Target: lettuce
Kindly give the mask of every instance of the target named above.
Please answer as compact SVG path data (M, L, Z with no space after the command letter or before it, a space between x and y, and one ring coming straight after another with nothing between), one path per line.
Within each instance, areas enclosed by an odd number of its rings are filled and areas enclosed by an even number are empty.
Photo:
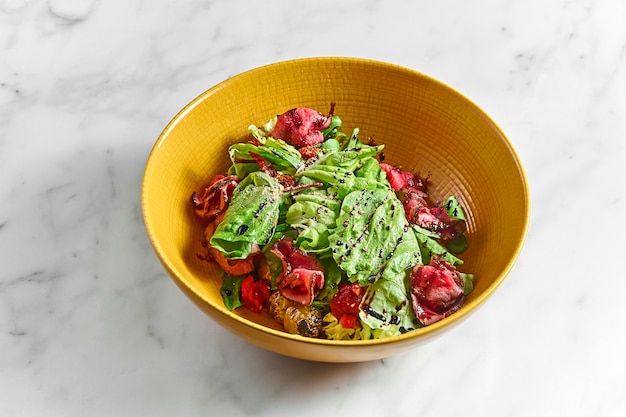
M244 276L233 276L228 274L224 274L223 279L222 285L220 291L222 297L225 305L228 309L232 311L244 304L241 299L241 287Z
M259 140L261 146L248 142L232 144L228 150L232 165L229 172L243 178L251 172L259 171L260 167L250 154L255 153L271 164L275 170L276 169L292 175L300 168L304 165L304 160L296 148L279 139L261 137Z
M293 202L289 207L286 216L286 222L294 229L299 232L295 244L304 251L316 253L330 250L329 247L328 237L331 231L336 225L336 219L340 210L341 201L329 194L327 190L314 190L293 196Z
M368 325L364 325L360 328L355 329L353 328L344 328L332 313L329 313L325 315L323 320L325 324L323 329L327 338L333 340L367 340L375 337L373 330Z
M233 193L233 197L223 219L219 224L210 240L211 246L219 250L228 259L244 259L248 257L256 245L263 245L269 242L273 236L278 221L283 194L276 180L261 172L249 176L250 180L239 184ZM258 180L256 185L254 179Z
M329 237L329 241L335 261L347 274L352 283L357 281L364 286L374 283L385 271L387 263L391 260L397 248L405 239L409 239L408 243L403 247L402 254L407 255L402 270L411 267L417 263L419 250L416 240L411 234L406 233L409 228L401 203L396 197L392 190L375 188L371 190L354 191L347 195L343 201L340 214L337 220L337 227ZM412 250L414 255L409 255Z
M438 234L408 223L402 203L393 190L376 157L384 147L363 143L356 128L350 137L341 132L342 124L340 117L333 116L329 127L322 131L325 140L317 148L317 156L305 160L295 146L269 136L276 122L276 117L261 127L249 126L249 132L256 139L251 142L233 144L228 151L232 164L228 172L243 179L234 191L229 206L209 242L211 246L221 251L227 259L245 259L254 251L262 249L271 272L271 289L276 290L275 279L282 272L283 262L268 249L274 241L286 236L294 239L295 246L306 252L314 254L324 269L325 285L312 304L324 313L324 331L327 338L337 340L356 340L394 336L422 326L416 318L410 299L410 273L416 265L429 263L432 256L437 255L454 265L461 265L463 261L454 255L465 249L467 242L463 234L458 240L442 243ZM361 326L357 329L345 329L330 312L330 302L336 293L341 282L357 282L366 289L360 307L359 317ZM239 296L242 277L234 277L226 275L220 292L228 309L234 309L242 305ZM284 188L278 180L260 167L253 154L260 156L279 174L296 178L299 192L294 194L292 187ZM442 206L451 217L465 221L465 215L456 197L449 197ZM466 295L473 290L474 275L461 273ZM313 185L317 188L301 189Z
M447 213L451 218L458 219L463 221L467 221L466 220L465 214L460 204L455 196L450 196L446 201L443 206Z
M371 328L379 330L386 336L397 335L421 326L416 318L412 307L410 303L409 288L408 282L412 268L421 262L421 254L414 233L409 229L403 234L401 244L400 242L385 266L380 278L373 284L368 287L361 306L360 319Z
M432 256L437 255L455 266L463 264L462 260L454 255L444 246L437 240L441 237L438 234L415 225L411 225L419 245L422 256L422 263L427 264L429 263Z

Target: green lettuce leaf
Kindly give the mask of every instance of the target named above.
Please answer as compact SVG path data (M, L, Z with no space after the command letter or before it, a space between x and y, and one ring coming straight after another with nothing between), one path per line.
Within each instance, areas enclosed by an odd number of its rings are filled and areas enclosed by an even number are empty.
M259 140L261 142L261 146L246 142L238 143L231 145L228 152L232 163L231 172L242 178L251 172L258 171L260 168L250 153L256 153L272 165L274 169L293 175L295 171L303 166L304 160L296 148L279 139L261 137Z
M444 246L438 241L439 235L415 225L411 225L420 248L422 259L422 263L428 264L433 255L438 255L445 260L456 266L463 264L462 260L454 255Z
M358 176L350 169L342 167L329 165L316 165L297 174L302 179L298 182L321 182L337 199L343 199L350 193L356 190L376 189L387 190L389 185L373 180L369 177L363 176Z
M323 152L327 152L340 151L341 149L341 145L339 141L335 138L331 138L326 140L322 143L320 148Z
M308 252L321 252L329 250L329 245L328 238L330 231L336 227L336 219L340 210L341 201L335 198L325 190L316 190L308 192L304 192L293 196L293 203L289 208L286 215L286 222L299 233L295 242L298 247Z
M410 274L414 266L421 262L421 254L417 240L412 230L407 227L402 235L402 239L387 262L379 279L367 288L359 315L361 320L368 326L375 330L373 334L375 338L397 335L421 326L415 316L410 300L407 288Z
M318 303L317 307L326 306L330 303L331 300L338 291L339 285L345 277L344 273L331 256L322 255L318 257L318 260L321 264L324 270L325 279L324 286L316 298Z
M244 259L248 257L255 245L266 245L271 239L278 222L283 194L276 180L261 172L256 172L240 183L233 193L233 197L223 219L217 227L210 241L211 246L219 250L228 259ZM254 178L258 179L257 183L262 185L255 184Z
M276 116L271 119L264 125L261 126L251 125L248 128L249 133L258 140L262 140L267 137L274 128L277 122L278 116Z
M415 235L410 228L405 228L401 240L396 247L392 255L385 266L381 277L388 280L399 279L403 279L412 268L418 264L423 264L421 251L419 244Z
M376 188L371 190L354 191L347 195L343 201L340 214L337 220L337 227L329 237L329 241L335 261L346 273L352 282L358 281L362 285L366 286L376 281L385 272L385 266L392 258L397 247L406 239L415 239L405 232L410 230L402 205L391 189L382 189ZM414 240L402 248L402 256L398 255L397 265L393 268L404 269L412 266L417 262L419 250L418 246ZM410 245L414 248L414 254L407 249Z
M391 188L389 183L385 172L380 168L379 161L373 157L367 157L362 159L362 163L360 167L355 171L355 175L359 178L363 178L371 183L379 184L380 186Z
M270 271L271 277L270 282L270 286L272 290L276 290L276 280L278 276L282 273L284 269L282 259L273 252L269 250L270 246L267 246L263 252Z
M342 121L340 117L334 114L331 118L331 122L329 127L321 131L325 139L324 143L329 142L332 140L338 141L346 136L346 134L342 132Z
M392 336L409 331L421 326L419 325L412 308L408 294L405 282L406 273L397 276L392 279L381 279L368 287L364 296L359 315L361 321L372 328L383 332L375 332L375 337L381 337Z
M323 165L331 165L337 167L341 167L353 172L362 165L362 160L373 157L381 151L384 147L383 145L377 146L367 146L367 145L360 148L351 149L338 151L338 150L326 152L321 155L318 160L314 162L311 166L312 167Z
M467 295L473 291L474 285L474 275L472 274L464 273L460 273L461 276L463 280L464 286L464 294Z

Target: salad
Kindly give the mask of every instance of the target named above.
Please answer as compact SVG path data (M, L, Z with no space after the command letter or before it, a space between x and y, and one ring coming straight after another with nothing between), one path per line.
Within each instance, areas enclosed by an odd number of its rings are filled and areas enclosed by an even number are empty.
M275 116L264 126L249 126L250 140L230 146L228 153L232 164L227 172L216 175L204 189L191 194L193 208L204 228L202 259L217 263L223 272L221 294L227 309L247 308L259 314L268 313L289 332L303 336L339 340L357 340L393 336L435 323L458 310L473 287L474 275L457 271L463 262L458 256L467 247L465 215L455 195L442 202L432 202L428 193L429 179L384 162L384 146L362 140L356 128L348 135L343 132L341 118L334 114L334 102L328 115L303 106Z

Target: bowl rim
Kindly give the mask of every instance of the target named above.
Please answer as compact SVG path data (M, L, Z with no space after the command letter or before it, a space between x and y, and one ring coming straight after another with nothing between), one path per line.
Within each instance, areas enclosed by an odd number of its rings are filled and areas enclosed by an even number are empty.
M284 60L252 68L227 78L204 91L187 104L167 123L154 144L147 158L142 180L141 197L142 217L147 234L155 253L165 269L178 286L184 286L183 290L190 291L199 300L210 307L212 312L262 333L296 342L331 347L371 347L411 340L429 335L434 335L455 322L461 322L480 307L500 286L512 270L519 258L527 238L531 215L531 201L527 176L519 155L506 134L484 109L458 90L429 75L414 69L393 63L366 58L334 56L319 56ZM524 195L525 209L524 207L522 233L508 262L489 286L474 298L467 302L453 314L428 326L415 329L399 335L379 339L357 340L337 340L310 338L271 328L247 319L206 298L187 282L183 274L175 268L164 252L161 245L156 239L148 208L147 179L151 169L151 161L171 131L182 119L205 99L243 78L248 77L257 72L270 71L274 68L311 63L324 63L322 62L372 66L402 73L409 76L421 78L433 83L464 100L478 111L481 115L498 133L516 165L520 177Z

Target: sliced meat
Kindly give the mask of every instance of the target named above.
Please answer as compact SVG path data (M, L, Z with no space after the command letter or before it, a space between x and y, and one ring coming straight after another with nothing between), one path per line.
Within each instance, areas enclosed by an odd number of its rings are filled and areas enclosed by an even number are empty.
M282 272L276 277L276 286L283 296L294 302L304 305L309 305L321 290L324 284L324 273L323 268L319 262L312 256L307 254L303 251L293 245L293 241L289 239L283 238L275 243L270 250L277 257L281 260L282 266Z
M324 275L322 271L299 268L296 268L277 282L278 290L288 299L302 305L310 305L313 301L314 297L321 291L324 281Z
M236 176L225 176L220 174L214 177L208 187L204 189L202 193L196 192L193 193L191 199L196 214L201 217L211 221L226 210L231 199L233 191L239 183L239 178Z
M421 209L415 222L418 225L438 233L444 240L450 240L455 238L464 233L467 227L466 222L460 219L453 218L449 216L445 209L437 207L430 207L426 209Z
M299 147L311 146L323 142L324 138L321 130L328 128L331 122L331 116L327 116L315 110L309 108L301 107L292 109L278 116L277 121L275 126L270 134L274 138L281 139L290 144Z
M304 159L311 159L317 157L319 153L320 152L318 148L312 145L308 145L300 148L298 150L301 155Z
M425 193L427 192L427 179L418 176L408 171L403 171L396 167L385 163L379 163L380 168L384 171L393 190L397 192L402 189L418 191Z
M216 249L211 247L209 250L212 257L215 262L221 267L223 271L230 275L239 276L249 274L254 271L255 267L254 261L255 255L251 254L248 258L244 259L236 260L232 260L226 259L220 251Z
M403 205L407 220L411 223L416 224L421 227L439 234L445 240L450 240L462 234L466 231L466 224L463 220L450 217L444 208L429 206L426 195L419 191L402 190L398 193L398 196Z
M429 265L417 265L411 273L411 298L414 311L420 322L425 326L436 322L448 316L458 310L464 302L464 296L463 281L459 273L452 264L433 256Z
M464 233L466 229L466 224L463 220L450 217L445 209L429 204L427 186L428 180L411 173L399 169L388 164L380 163L380 167L385 171L388 181L402 203L404 208L407 220L411 223L433 232L437 233L445 240L450 240Z

